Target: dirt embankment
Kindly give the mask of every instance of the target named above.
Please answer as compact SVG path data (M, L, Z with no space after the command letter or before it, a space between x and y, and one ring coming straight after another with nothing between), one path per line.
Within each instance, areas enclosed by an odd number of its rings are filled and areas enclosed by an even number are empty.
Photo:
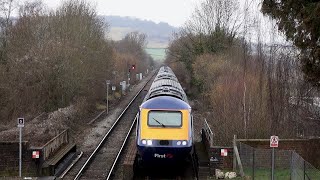
M107 126L111 125L116 118L122 111L131 100L134 96L143 86L151 76L153 73L149 73L148 77L145 78L136 85L132 86L125 96L122 96L121 98L109 103L109 114L104 118L99 120L91 125L87 124L103 110L96 110L95 112L87 113L83 113L81 109L83 108L81 103L63 108L60 108L56 111L48 113L43 113L34 118L25 118L25 126L23 129L23 141L29 141L30 145L40 147L67 128L69 128L77 144L83 144L88 146L95 141L96 137L101 135L105 130ZM2 125L0 129L0 141L19 141L19 130L15 122L14 122L9 125ZM105 116L104 114L101 116Z
M23 135L23 141L29 141L32 146L41 146L45 144L49 140L64 130L72 127L75 122L75 118L78 112L77 107L73 105L65 108L60 108L56 111L49 113L43 113L36 117L30 120L25 119L25 126L22 131ZM19 137L19 128L15 125L11 125L4 130L0 132L0 141L18 141Z

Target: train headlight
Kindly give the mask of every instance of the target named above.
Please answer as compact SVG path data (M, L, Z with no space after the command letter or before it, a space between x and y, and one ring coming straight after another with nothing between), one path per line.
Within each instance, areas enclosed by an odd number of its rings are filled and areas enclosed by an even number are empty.
M180 146L181 145L181 141L177 141L177 145Z
M146 145L147 143L147 141L146 140L142 140L142 144Z
M152 145L152 140L147 140L147 145L150 146Z
M186 146L184 145L187 145L187 141L184 141L183 140L182 145Z

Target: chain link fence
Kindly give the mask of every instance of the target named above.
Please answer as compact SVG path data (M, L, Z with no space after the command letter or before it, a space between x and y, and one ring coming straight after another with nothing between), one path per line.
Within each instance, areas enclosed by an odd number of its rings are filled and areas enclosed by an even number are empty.
M281 150L275 149L275 161L274 179L278 180L287 180L285 179L294 180L320 180L320 170L317 169L309 163L304 160L300 155L295 152L291 150ZM239 150L239 153L244 172L246 177L250 179L264 180L264 179L268 180L272 179L272 149L264 149L254 148L243 143L239 142L238 146ZM239 170L238 166L236 170Z

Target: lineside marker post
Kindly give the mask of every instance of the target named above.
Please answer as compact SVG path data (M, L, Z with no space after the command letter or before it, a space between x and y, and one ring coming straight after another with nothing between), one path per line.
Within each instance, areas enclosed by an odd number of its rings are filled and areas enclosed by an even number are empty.
M111 80L106 80L107 90L107 106L106 111L108 115L108 97L109 93L108 92L110 81Z
M24 126L24 118L18 118L17 121L18 121L19 135L19 177L23 176L22 175L22 129Z

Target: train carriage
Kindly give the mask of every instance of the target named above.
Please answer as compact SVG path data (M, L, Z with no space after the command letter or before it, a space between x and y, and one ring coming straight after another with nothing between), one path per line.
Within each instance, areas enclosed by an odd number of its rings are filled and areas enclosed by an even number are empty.
M161 67L152 84L140 108L139 114L139 118L137 126L137 147L139 156L143 162L149 162L160 161L164 162L171 161L179 162L187 158L193 150L193 129L191 108L189 104L185 93L173 72L169 67L165 66Z

